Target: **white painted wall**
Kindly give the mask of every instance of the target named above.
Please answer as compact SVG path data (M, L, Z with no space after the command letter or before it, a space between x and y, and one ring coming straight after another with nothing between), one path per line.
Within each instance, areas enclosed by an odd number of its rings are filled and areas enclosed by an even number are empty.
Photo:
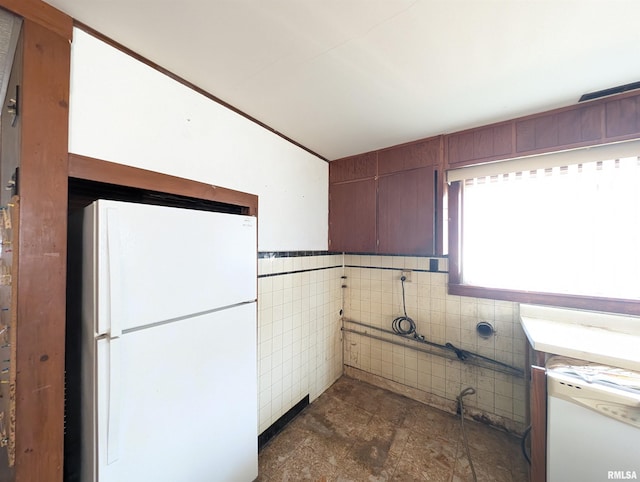
M72 49L69 152L160 172L259 195L259 251L327 250L328 221L328 164L287 141L82 31L75 28Z

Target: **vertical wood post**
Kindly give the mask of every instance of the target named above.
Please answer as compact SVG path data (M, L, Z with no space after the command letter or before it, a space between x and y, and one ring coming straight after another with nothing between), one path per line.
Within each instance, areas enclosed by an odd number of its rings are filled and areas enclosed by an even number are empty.
M530 478L531 482L546 482L546 425L547 409L546 373L545 368L533 365L531 369L531 461Z
M64 418L64 359L65 337L68 137L68 114L70 67L70 41L39 23L25 18L23 25L23 80L20 111L22 130L20 153L19 195L21 199L18 259L16 358L16 456L15 477L18 482L62 481Z

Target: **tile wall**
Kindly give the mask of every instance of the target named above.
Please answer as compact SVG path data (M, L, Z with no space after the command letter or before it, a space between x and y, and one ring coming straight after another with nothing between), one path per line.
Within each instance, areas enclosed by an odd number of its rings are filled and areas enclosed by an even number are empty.
M475 387L476 394L463 398L469 414L516 432L523 432L526 420L525 379L440 356L417 351L410 347L427 348L426 345L351 323L347 319L390 330L393 319L403 314L401 274L403 270L409 270L411 281L405 283L405 296L407 313L417 324L417 332L430 341L441 344L449 342L458 347L522 369L525 365L526 339L519 322L519 305L515 303L457 296L447 295L447 258L436 258L437 262L421 257L345 255L344 306L345 328L366 332L404 344L399 346L357 334L344 332L344 360L346 373L403 393L444 409L456 410L456 396L466 387ZM476 324L480 321L490 322L495 329L495 335L485 339L476 334ZM445 350L431 348L432 352L455 355Z
M259 433L263 432L298 402L308 394L312 402L341 375L343 370L343 355L340 325L340 311L342 303L341 277L343 273L343 255L323 252L306 252L260 252L258 262L258 362L259 384Z

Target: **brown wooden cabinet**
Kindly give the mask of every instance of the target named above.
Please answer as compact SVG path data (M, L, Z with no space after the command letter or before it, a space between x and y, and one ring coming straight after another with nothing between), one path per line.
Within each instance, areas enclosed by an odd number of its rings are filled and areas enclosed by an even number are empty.
M329 249L333 251L354 252L376 252L376 182L375 178L355 181L335 184L330 185L329 210Z
M426 140L385 149L378 151L378 176L395 172L405 171L422 167L438 166L441 158L441 137L434 137Z
M446 143L447 149L446 156L448 163L451 167L458 167L463 165L481 162L488 159L508 157L513 152L512 126L510 122L493 125L486 127L473 129L452 134L446 137Z
M334 251L355 252L375 252L377 243L376 230L377 152L371 152L335 161L329 164L329 249Z
M445 167L455 168L498 160L610 143L632 139L637 139L640 135L640 94L636 91L631 91L616 96L603 98L490 125L452 133L445 136Z
M435 169L430 166L378 177L378 253L385 254L406 254L425 255L434 254L435 214Z
M377 152L370 152L334 161L329 164L329 182L332 184L350 181L368 179L374 179L377 175Z
M547 150L561 150L567 146L580 145L584 143L600 142L602 138L602 114L603 108L602 104L588 104L583 106L542 116L516 121L515 126L515 133L516 139L515 154L519 155L528 151Z
M441 137L332 161L329 167L329 248L334 251L391 254L422 255L435 254L435 227L437 199L437 171L441 158Z

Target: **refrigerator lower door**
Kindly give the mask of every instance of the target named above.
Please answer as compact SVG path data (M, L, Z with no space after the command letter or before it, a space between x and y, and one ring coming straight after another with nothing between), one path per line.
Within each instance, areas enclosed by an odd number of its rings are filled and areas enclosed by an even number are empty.
M198 482L225 481L249 482L257 478L257 391L256 304L249 303L234 307L139 330L124 333L120 339L100 339L97 349L97 435L96 460L97 480L101 482L180 481Z

